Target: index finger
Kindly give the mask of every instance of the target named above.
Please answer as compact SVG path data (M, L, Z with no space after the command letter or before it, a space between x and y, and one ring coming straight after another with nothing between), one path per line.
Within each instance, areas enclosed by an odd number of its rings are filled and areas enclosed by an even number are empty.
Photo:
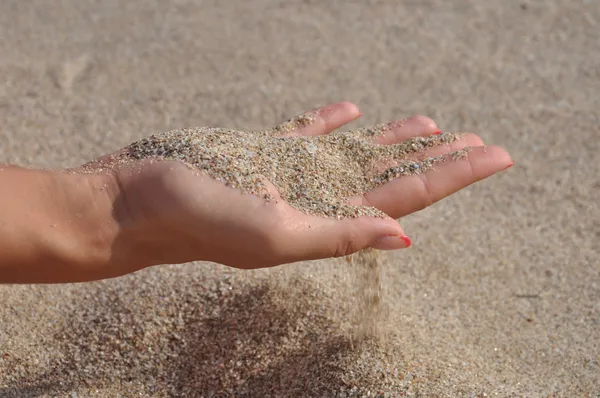
M473 148L464 158L456 160L450 160L439 165L434 170L429 170L421 174L400 177L367 193L360 198L355 198L353 202L364 205L376 207L395 219L399 218L420 210L476 182L484 179L513 165L510 155L502 148L495 146Z

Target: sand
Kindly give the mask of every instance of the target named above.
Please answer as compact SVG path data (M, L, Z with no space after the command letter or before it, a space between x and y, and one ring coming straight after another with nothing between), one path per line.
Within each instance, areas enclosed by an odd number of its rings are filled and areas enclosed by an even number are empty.
M246 2L73 1L27 3L9 0L0 3L0 159L38 167L72 167L151 135L187 126L219 126L256 132L318 105L341 100L355 101L365 115L345 131L420 113L434 118L443 131L475 131L487 142L505 146L516 162L514 167L401 221L414 246L381 258L382 304L390 333L386 345L354 346L357 270L343 259L318 261L247 273L205 263L151 268L123 278L90 284L0 287L0 397L91 396L366 396L367 392L401 396L595 397L600 391L600 281L598 240L600 227L598 144L600 97L600 8L596 2L583 0L480 2L430 0L418 2L365 1L361 2L268 1Z
M346 132L336 132L315 137L295 136L284 136L279 132L288 130L287 122L284 128L278 127L272 130L254 132L238 131L229 129L204 127L174 130L144 138L127 146L121 154L102 167L109 168L145 159L152 161L161 160L175 160L183 162L193 170L204 173L234 189L263 198L268 202L281 198L296 209L308 214L335 219L352 218L363 216L386 217L385 213L373 207L350 205L351 200L391 181L406 176L419 174L432 170L440 164L464 157L470 148L432 157L427 155L427 150L437 146L455 142L461 138L461 134L443 133L428 137L415 137L393 145L377 145L372 140L383 135L388 126L383 125ZM275 186L276 192L270 192L266 184L266 180Z

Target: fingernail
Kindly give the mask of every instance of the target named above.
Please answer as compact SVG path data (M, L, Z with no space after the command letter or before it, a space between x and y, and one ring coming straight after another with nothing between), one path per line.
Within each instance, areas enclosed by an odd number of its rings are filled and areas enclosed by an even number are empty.
M504 170L505 170L513 166L514 164L514 162L511 163L504 168Z
M405 245L405 248L411 247L412 243L411 239L407 236L404 235L400 237L404 241Z
M362 112L359 111L356 115L356 116L352 118L352 121L356 120L362 116L363 115Z
M441 130L437 130L433 132L433 135L438 135L442 134L442 131Z
M385 236L378 239L375 242L371 247L377 250L395 250L404 248L408 248L411 244L411 240L407 236L401 235L396 235L394 236Z

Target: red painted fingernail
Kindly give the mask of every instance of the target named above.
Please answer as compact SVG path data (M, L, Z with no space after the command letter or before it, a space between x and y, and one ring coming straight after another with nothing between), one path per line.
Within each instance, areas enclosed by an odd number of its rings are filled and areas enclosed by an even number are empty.
M504 168L504 170L505 170L513 166L514 164L514 162L511 163Z
M399 237L404 241L406 249L412 245L412 243L411 239L407 236L403 235L403 236Z
M442 134L442 131L441 130L437 130L433 132L433 135L438 135Z
M384 236L378 239L373 243L371 247L377 250L396 250L404 248L408 248L411 244L411 239L404 235L393 235L391 236Z

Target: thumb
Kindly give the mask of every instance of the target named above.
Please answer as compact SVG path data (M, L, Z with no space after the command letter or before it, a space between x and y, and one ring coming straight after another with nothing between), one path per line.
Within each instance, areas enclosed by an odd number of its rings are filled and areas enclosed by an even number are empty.
M313 225L309 228L303 229L295 242L295 251L299 256L298 260L316 259L346 256L370 247L379 250L395 250L409 247L411 242L397 222L390 218L360 217L354 219L332 220L323 220L317 225Z

